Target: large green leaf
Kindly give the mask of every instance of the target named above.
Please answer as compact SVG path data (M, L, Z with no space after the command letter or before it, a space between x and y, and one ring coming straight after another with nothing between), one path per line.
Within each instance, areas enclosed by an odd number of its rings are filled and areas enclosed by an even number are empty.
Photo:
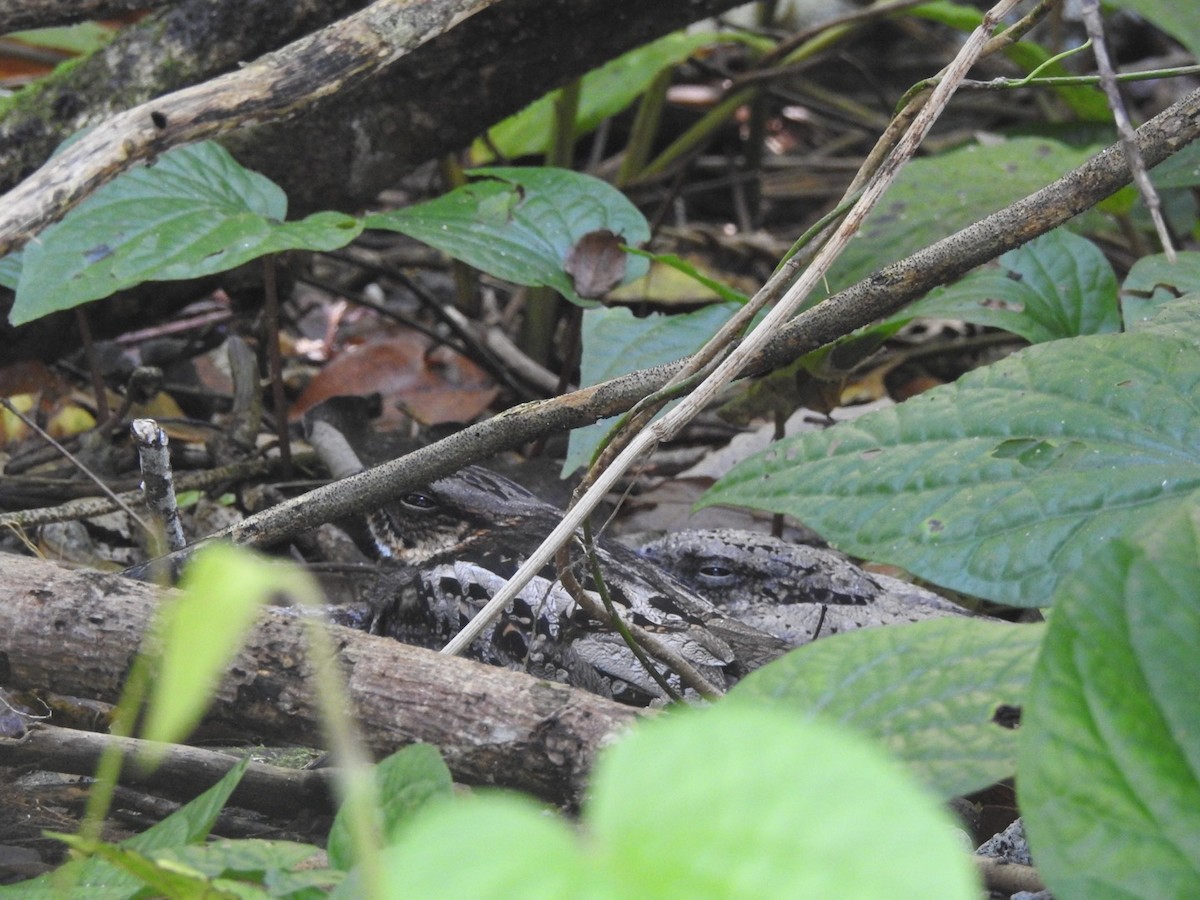
M384 856L391 897L669 898L818 897L861 898L971 898L977 890L970 860L955 839L951 823L932 795L926 794L874 745L819 721L802 721L778 710L744 704L683 711L643 725L601 756L578 832L521 798L482 794L425 809ZM357 896L354 879L334 896Z
M590 309L584 312L582 330L581 384L588 386L634 371L670 362L691 354L701 347L737 309L737 303L711 304L693 312L675 315L654 314L639 318L627 309L620 307ZM571 431L563 472L569 473L590 463L591 456L617 420L614 416Z
M10 320L16 326L56 311L68 309L145 281L189 279L226 270L264 255L292 249L331 250L345 245L362 231L358 219L327 211L296 222L284 222L287 200L281 189L261 175L242 168L219 144L207 142L171 150L151 166L132 169L102 188L61 221L27 244Z
M1180 325L1177 338L1151 333L1087 336L1037 345L900 405L821 432L790 438L736 467L701 499L702 505L728 503L794 515L851 553L900 565L933 582L997 601L1045 606L1062 575L1075 571L1096 546L1140 523L1166 514L1200 486L1200 317L1193 315L1189 329Z
M1200 622L1200 494L1195 494L1139 533L1110 541L1057 592L1055 610L1037 666L1022 730L1019 775L1020 798L1036 860L1056 897L1151 898L1195 896L1200 878Z
M1056 229L1021 247L1000 256L999 267L989 267L968 275L957 283L935 291L903 312L904 319L916 316L954 318L1010 331L1034 343L1087 334L1119 331L1121 324L1115 272L1095 244L1063 229Z
M820 721L803 721L774 709L743 705L719 707L648 723L599 760L585 814L599 856L623 882L623 897L837 897L842 898L971 897L974 877L947 818L936 802L872 744Z
M994 621L948 618L837 634L804 646L751 674L731 691L728 702L774 702L805 715L819 714L874 737L905 763L925 784L946 798L977 791L1016 772L1017 735L1009 716L1022 705L1036 654L1045 628L1041 626L1016 626Z
M569 253L586 235L607 231L629 245L638 245L650 240L649 226L639 210L619 191L599 179L562 169L495 167L472 170L472 182L431 201L365 218L365 227L403 232L492 275L521 285L548 285L579 305L595 305L580 295L565 268ZM626 282L646 273L648 260L624 253L624 273L620 280Z
M993 145L974 145L908 164L865 222L858 235L834 265L828 277L829 293L839 291L890 263L927 246L1033 192L1085 161L1091 152L1042 138L1011 138Z

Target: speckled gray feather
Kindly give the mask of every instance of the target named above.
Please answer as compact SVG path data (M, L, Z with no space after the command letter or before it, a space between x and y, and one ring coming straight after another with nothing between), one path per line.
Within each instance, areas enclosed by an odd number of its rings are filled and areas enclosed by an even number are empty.
M483 606L561 518L561 512L514 483L484 469L469 467L368 516L368 527L376 554L408 573L375 612L375 630L412 642L441 647ZM543 677L584 687L626 702L645 704L664 694L617 634L584 614L549 567L519 594L499 618L472 646L469 655L486 662L522 669ZM600 540L596 549L604 579L620 616L656 635L719 686L727 686L747 671L781 655L788 648L779 640L727 615L622 544ZM573 550L579 582L590 591L597 587L581 565L582 553ZM678 678L664 669L662 674L677 685Z
M796 646L819 637L864 627L909 622L950 615L966 615L965 611L936 594L901 580L868 572L832 550L788 543L768 535L732 529L681 531L645 545L638 550L643 558L656 564L729 615Z

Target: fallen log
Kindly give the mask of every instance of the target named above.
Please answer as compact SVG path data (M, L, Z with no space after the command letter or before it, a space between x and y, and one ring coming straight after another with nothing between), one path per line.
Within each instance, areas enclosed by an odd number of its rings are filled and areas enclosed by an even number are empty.
M513 787L558 804L576 803L596 751L638 719L639 711L567 686L540 681L529 676L427 651L331 624L330 631L353 713L370 751L380 757L417 741L438 746L457 781ZM72 569L30 558L0 553L0 683L18 690L43 690L115 703L156 609L172 592L118 576ZM217 690L201 728L235 738L312 746L321 730L302 620L288 609L265 609Z

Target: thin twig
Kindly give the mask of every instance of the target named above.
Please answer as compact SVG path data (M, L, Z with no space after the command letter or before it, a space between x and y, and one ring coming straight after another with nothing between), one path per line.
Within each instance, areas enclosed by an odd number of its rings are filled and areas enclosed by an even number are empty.
M0 513L0 527L34 527L55 522L68 521L102 515L122 507L124 503L136 503L140 498L140 491L129 491L118 494L111 494L101 497L86 497L66 502L56 506L12 511ZM204 471L183 473L176 477L177 490L204 490L223 484L266 475L278 468L280 460L276 457L247 460ZM307 452L295 456L297 465L309 465L316 461L313 453Z
M1081 0L1080 11L1085 27L1092 42L1101 85L1107 97L1121 143L1126 155L1134 181L1154 224L1165 254L1170 262L1174 263L1177 258L1173 242L1163 217L1161 201L1156 190L1149 179L1145 163L1137 147L1133 129L1117 84L1114 72L1107 48L1098 0Z

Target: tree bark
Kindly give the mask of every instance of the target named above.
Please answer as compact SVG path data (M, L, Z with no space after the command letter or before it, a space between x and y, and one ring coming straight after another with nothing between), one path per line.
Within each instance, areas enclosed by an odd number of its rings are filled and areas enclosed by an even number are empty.
M495 784L519 789L560 805L576 803L596 751L638 719L639 711L566 686L539 681L524 674L452 658L349 629L329 625L355 717L371 751L381 757L415 741L439 746L457 780L472 784ZM116 576L71 569L24 557L0 554L0 681L19 690L39 689L114 703L158 605L172 593ZM302 620L285 609L266 609L220 685L202 728L237 738L312 745L320 731Z
M293 41L365 5L366 0L181 0L121 30L109 44L68 67L62 67L16 94L0 123L0 190L7 191L38 168L61 142L81 128L95 125L114 114L171 91L199 83ZM53 13L48 9L25 9L8 11L7 16L23 12L43 17ZM83 6L74 0L68 5Z

